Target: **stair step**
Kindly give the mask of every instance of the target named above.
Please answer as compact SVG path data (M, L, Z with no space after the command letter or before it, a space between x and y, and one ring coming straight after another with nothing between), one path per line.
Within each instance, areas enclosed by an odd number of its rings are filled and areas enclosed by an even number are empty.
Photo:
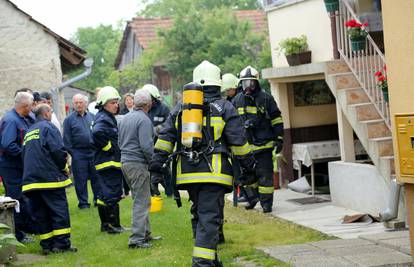
M360 85L353 73L343 73L339 74L335 74L333 75L336 83L336 86L337 90L344 89L360 87Z
M390 160L395 160L395 156L381 156L381 159Z
M358 121L362 121L373 120L381 119L381 117L374 105L371 103L361 103L363 104L358 104L352 105L350 106L354 106L356 109L357 117Z
M391 136L387 137L381 137L368 139L371 141L379 142L382 141L386 141L391 140L392 142L392 137Z
M375 123L384 122L384 120L382 119L374 119L372 120L367 120L360 121L358 122L368 124Z
M363 102L365 103L360 103L350 104L347 106L354 107L358 107L363 106L374 105L370 102Z
M336 60L327 63L327 74L332 74L345 72L349 72L350 70L348 66L344 60Z

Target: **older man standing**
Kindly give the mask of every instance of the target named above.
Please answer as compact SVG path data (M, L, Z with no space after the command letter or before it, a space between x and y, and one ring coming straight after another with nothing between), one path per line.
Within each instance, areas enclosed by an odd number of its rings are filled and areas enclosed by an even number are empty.
M71 180L68 178L67 155L60 133L56 126L51 123L52 109L48 104L39 104L36 108L34 112L36 116L36 123L29 128L27 133L24 138L23 148L22 152L24 164L23 183L22 191L31 199L36 218L40 242L44 254L67 252L75 252L78 250L71 246L70 237L71 233L69 211L66 195L65 188L71 184Z
M96 173L94 165L94 148L92 145L92 133L91 129L94 119L94 115L87 111L88 97L81 94L74 95L72 100L75 111L70 114L64 121L64 130L63 139L65 147L72 157L72 169L77 197L79 202L78 207L82 209L91 207L88 201L88 192L87 181L90 179L94 197L94 203L96 203L99 188L96 182Z
M150 176L148 170L148 165L153 153L153 128L152 123L147 114L151 107L152 100L149 92L143 89L136 90L134 98L134 109L126 115L119 125L119 143L121 154L122 169L127 182L131 188L133 203L132 228L132 234L129 239L129 248L147 248L151 247L150 240L159 239L161 237L152 237L150 234L149 212L151 195L150 190Z
M33 232L33 221L30 212L31 208L30 203L26 197L22 195L23 164L22 157L22 151L23 139L25 134L32 122L29 116L31 112L33 101L33 94L21 91L16 94L14 108L7 112L0 122L0 172L7 196L20 201L21 212L15 214L16 238L21 242L26 242L33 241L25 235L23 231Z

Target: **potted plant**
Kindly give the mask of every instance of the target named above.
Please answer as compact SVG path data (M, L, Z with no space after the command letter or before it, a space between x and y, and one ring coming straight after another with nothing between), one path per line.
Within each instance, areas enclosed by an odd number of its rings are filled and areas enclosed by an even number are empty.
M365 23L361 24L354 19L346 22L345 25L348 29L348 32L347 32L351 42L351 47L352 51L356 51L365 50L366 38L368 34L364 27L368 27L368 23Z
M379 71L378 71L374 74L377 80L377 86L380 90L381 89L384 99L384 101L388 103L389 101L388 90L388 86L386 72L386 67L385 65L383 69L384 71L385 72Z
M279 42L279 52L283 51L290 66L294 66L302 64L306 64L311 62L311 51L308 51L307 37L304 34L298 37L287 38Z
M327 12L334 12L339 10L339 0L324 0L325 5Z

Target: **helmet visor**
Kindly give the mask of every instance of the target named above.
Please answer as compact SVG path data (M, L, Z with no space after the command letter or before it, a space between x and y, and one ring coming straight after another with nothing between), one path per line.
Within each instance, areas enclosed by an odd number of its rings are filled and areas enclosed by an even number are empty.
M242 87L244 91L253 91L255 90L256 84L255 80L242 80Z

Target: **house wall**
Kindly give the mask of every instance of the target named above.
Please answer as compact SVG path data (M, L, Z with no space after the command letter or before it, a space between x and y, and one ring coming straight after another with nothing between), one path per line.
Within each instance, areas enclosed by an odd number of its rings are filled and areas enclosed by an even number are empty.
M297 1L291 4L267 10L268 24L272 55L272 61L273 67L280 67L289 66L283 54L278 55L277 49L279 42L283 39L293 37L297 37L303 34L307 36L309 49L312 51L312 62L319 62L333 59L330 19L326 11L323 0L305 0L303 1Z
M407 0L400 0L397 5L394 1L382 1L383 12L384 34L385 45L387 65L387 72L389 88L389 102L391 114L400 113L414 113L413 104L414 102L412 74L412 70L414 54L414 19L412 15L414 8L414 2ZM398 156L394 122L392 117L392 128L396 161L395 160L397 177L401 178L400 176ZM408 181L414 184L414 180Z
M289 84L288 89L289 112L290 124L290 128L299 128L316 126L333 124L337 123L336 104L328 105L323 105L307 106L295 107L294 102L293 89Z
M132 63L135 59L139 58L142 52L142 48L138 43L136 39L136 37L132 30L130 30L128 35L125 49L123 51L122 59L118 67L119 70L122 70L128 64Z
M17 10L7 1L0 1L0 67L0 116L12 107L15 90L26 87L39 91L46 91L58 85L62 80L59 46L54 38L44 31L42 27L30 21L28 17Z

